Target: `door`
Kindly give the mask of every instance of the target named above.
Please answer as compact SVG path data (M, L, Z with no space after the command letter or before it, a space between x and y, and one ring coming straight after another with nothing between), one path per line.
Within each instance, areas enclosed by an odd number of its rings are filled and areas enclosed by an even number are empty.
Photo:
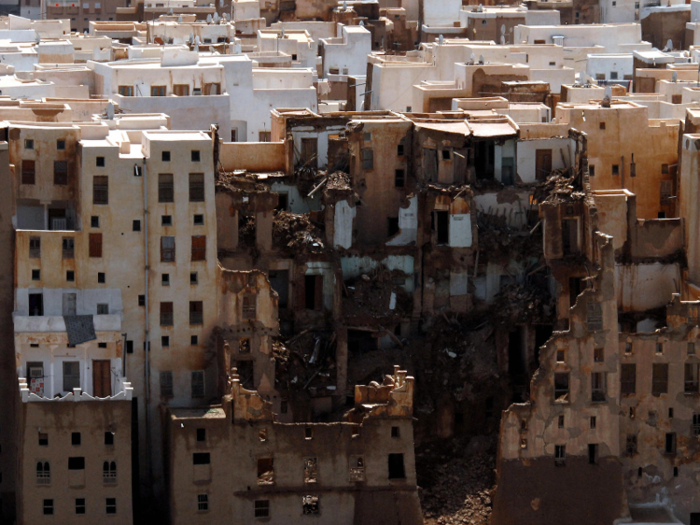
M109 360L93 360L93 396L96 397L102 398L111 396L111 385L110 362Z
M536 149L536 180L544 180L550 175L552 168L552 149Z
M301 159L302 163L309 167L316 169L318 166L318 145L317 138L302 138L302 151L301 153L302 157Z
M63 293L62 300L62 316L72 316L76 315L76 293Z

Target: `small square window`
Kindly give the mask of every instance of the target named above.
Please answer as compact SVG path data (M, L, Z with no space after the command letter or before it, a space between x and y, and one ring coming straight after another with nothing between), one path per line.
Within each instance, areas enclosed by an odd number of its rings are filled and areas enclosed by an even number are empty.
M590 419L590 425L589 423L590 429L596 429L597 425L597 423L596 416L591 416Z
M695 355L695 343L691 342L690 341L687 345L687 354L690 355Z
M191 161L194 162L200 162L200 151L198 150L192 150L191 153Z
M145 295L139 295L138 298L138 306L145 306Z
M659 354L663 354L664 348L663 343L659 342L657 343L656 344L656 353Z
M198 272L191 272L190 275L190 284L198 284Z
M48 434L46 433L39 433L38 436L38 442L39 446L48 446L49 442Z
M165 162L169 162L171 159L170 151L163 151L162 154L162 161Z
M74 282L75 280L75 272L70 270L66 272L66 280L69 282Z
M619 175L619 165L615 164L613 165L612 166L612 175L616 176Z
M166 348L170 346L170 343L169 336L162 336L161 339L161 346L164 348Z
M558 428L564 428L564 424L565 420L564 415L559 415L558 418Z
M97 306L97 314L100 315L108 315L109 313L109 304L107 303L98 303Z
M451 154L450 150L446 149L443 149L442 152L442 160L447 161L449 161L451 158Z
M208 501L208 495L206 494L198 494L197 497L198 512L206 512L209 510Z
M170 285L170 281L169 274L165 273L161 275L162 286L168 286Z
M400 438L400 428L397 426L392 426L391 429L391 437L394 438Z
M367 142L371 142L372 138L372 134L368 132L365 132L363 135L363 141Z
M204 223L204 215L200 214L195 214L194 217L194 225L203 225Z
M41 273L39 269L33 269L31 273L32 279L33 280L37 281L41 279Z
M108 446L113 446L114 444L114 433L110 431L104 433L104 444Z
M311 427L305 427L305 439L307 440L311 440L313 437L313 428Z
M106 513L109 514L116 514L117 512L116 502L116 498L106 498Z
M126 353L129 354L133 354L133 350L134 346L133 344L133 340L127 340L126 343Z
M105 342L99 342L98 344L98 348L105 348L106 350L107 346L107 343Z
M194 346L198 345L198 336L196 335L191 335L191 345Z
M163 215L161 218L162 222L162 226L172 226L172 216L168 215Z
M564 363L565 361L565 350L557 350L556 353L556 359L557 363Z
M54 508L53 499L44 499L43 502L43 514L46 515L53 515L54 513Z
M206 440L206 429L202 428L197 428L196 431L196 438L197 442L205 442Z
M57 150L62 151L66 149L66 144L65 140L63 140L59 139L58 141L57 139Z
M33 150L34 148L34 141L31 139L25 139L24 144L24 149L29 150Z
M594 351L594 362L603 362L604 360L604 348L595 348Z
M589 176L593 177L594 175L595 177L595 167L594 165L590 165L588 166L589 172Z
M73 446L77 446L81 445L81 433L79 432L73 432L71 435L71 443Z
M76 498L75 501L75 513L81 515L85 514L86 507L84 498Z
M105 158L100 156L101 157L96 157L96 167L105 167Z
M136 232L140 232L141 230L141 221L139 220L133 220L132 223L132 231Z
M94 228L98 228L100 227L100 223L99 216L91 216L91 227Z
M98 283L105 283L106 281L105 273L103 272L98 272Z

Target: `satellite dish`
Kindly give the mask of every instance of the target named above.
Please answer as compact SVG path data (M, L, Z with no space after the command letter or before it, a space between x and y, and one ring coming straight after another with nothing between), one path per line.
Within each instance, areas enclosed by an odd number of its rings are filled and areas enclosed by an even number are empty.
M106 109L107 120L112 120L114 119L115 111L112 101L110 101L107 106Z
M211 24L212 20L212 18L211 14L208 14L206 20L207 24Z
M218 23L221 19L221 18L218 13L215 12L213 16L213 19L214 23Z
M439 45L443 45L444 41L444 37L443 34L440 34L438 39L438 43Z
M359 26L364 27L364 22L361 20L360 19Z
M666 45L663 50L665 52L669 52L673 50L673 43L672 39L668 39Z
M174 13L172 8L170 8L168 12L168 14L169 16L173 16Z
M678 79L678 76L676 71L673 71L672 76L672 82L676 83Z
M473 52L472 52L470 56L470 64L474 64L475 62L475 56Z
M482 65L485 63L483 55L480 55L479 60L479 64Z
M477 8L477 12L483 12L484 9L482 4L479 4Z

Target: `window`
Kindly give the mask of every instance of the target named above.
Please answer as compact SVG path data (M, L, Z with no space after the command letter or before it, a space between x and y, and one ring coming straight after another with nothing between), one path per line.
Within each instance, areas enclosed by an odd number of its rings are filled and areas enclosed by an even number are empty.
M657 343L656 344L656 354L662 355L664 350L664 348L663 343L659 342Z
M695 343L691 342L690 341L687 345L687 355L695 355Z
M112 514L117 514L116 498L106 498L106 513L111 515Z
M391 437L394 438L400 438L400 428L397 426L392 426L391 429Z
M172 226L172 216L170 215L163 215L161 218L161 222L162 226Z
M68 470L85 470L85 457L68 457Z
M399 225L399 217L387 217L387 237L390 238L399 233L400 230Z
M564 445L555 445L555 464L560 466L564 464L566 457L566 446Z
M48 434L44 433L39 433L38 436L38 442L39 446L48 446L49 441L48 436Z
M43 514L46 515L53 515L54 513L54 508L53 499L44 499L43 502Z
M81 433L79 432L73 432L71 435L71 443L73 446L77 446L81 445Z
M316 483L318 480L318 462L317 458L305 458L304 461L304 483Z
M587 325L589 330L593 331L602 330L603 328L602 312L602 308L600 303L587 303Z
M691 426L692 434L695 436L700 436L700 414L693 414L692 427Z
M29 316L43 316L43 293L29 293Z
M117 481L117 471L116 462L112 461L103 461L103 483L108 484L115 484Z
M590 165L588 166L589 172L589 176L593 177L594 175L595 177L595 167L594 165Z
M165 96L166 94L166 86L151 86L151 95L152 97Z
M169 274L165 273L161 275L161 282L162 286L169 286L170 284Z
M159 174L158 179L159 183L158 188L158 203L170 203L174 202L174 189L173 174Z
M554 382L554 386L555 400L561 402L569 402L569 373L555 373Z
M197 428L196 431L196 438L197 442L205 442L206 440L206 429L202 428Z
M660 394L664 394L668 392L668 364L663 363L654 363L652 373L652 395L659 396Z
M217 95L221 93L220 83L205 83L203 87L203 94L206 95Z
M564 428L565 419L564 415L559 415L558 418L558 428Z
M86 510L86 506L85 499L83 498L76 498L75 501L75 513L80 515L85 514Z
M174 84L173 87L173 94L177 96L189 96L190 85L186 84Z
M193 453L193 465L206 465L210 464L210 453L203 453L199 452L201 453Z
M24 149L31 150L35 149L34 148L34 141L31 139L25 139L24 142Z
M588 447L588 460L589 464L597 464L598 460L598 445L596 444L589 444Z
M23 160L21 165L22 169L21 178L21 183L27 185L35 185L35 160Z
M204 223L204 215L200 214L195 214L193 220L195 226L198 225L203 225Z
M668 415L669 419L673 419L674 415L674 410L671 406L668 410Z
M93 205L108 205L108 176L93 176Z
M604 130L606 129L606 125L605 122L600 122L599 124L599 128L600 130Z
M173 375L172 371L160 371L160 390L161 396L166 397L173 397Z
M114 432L109 431L104 433L104 444L107 446L113 446L114 444Z
M204 375L204 371L191 371L191 395L192 399L204 397L205 393Z
M100 225L99 216L91 216L91 227L94 228L99 228Z
M189 305L190 323L192 325L199 325L203 324L203 301L190 301Z
M396 171L395 169L395 187L400 188L406 187L405 186L405 170L401 169L397 169Z
M208 495L206 494L200 494L198 495L197 496L197 506L198 512L206 512L209 510L208 499Z
M198 284L198 273L196 272L190 272L190 283L191 285L195 284L194 285Z
M684 367L684 381L685 387L684 392L687 394L695 394L699 393L699 380L698 376L699 364L697 363L686 363Z
M170 162L171 158L171 154L170 151L162 151L161 157L163 162Z
M38 462L36 468L36 472L37 484L45 485L50 484L51 480L51 474L49 462Z
M271 142L271 132L269 131L259 131L259 142Z
M566 353L565 350L561 349L557 349L556 354L556 362L559 363L565 363L565 357Z
M41 237L30 237L29 242L29 258L41 258Z
M133 96L133 86L119 86L118 89L119 95L126 97L130 97Z
M191 236L191 261L202 261L206 260L206 235L200 235L198 236Z
M97 277L97 282L101 284L104 284L106 281L106 274L103 272L98 272Z
M302 496L303 515L317 515L320 513L319 506L319 496L310 495Z
M201 157L200 152L199 150L192 150L191 153L191 161L194 162L200 162Z
M256 296L251 294L247 294L243 295L242 306L242 319L256 319Z
M138 306L145 306L145 295L139 295L138 298Z
M596 416L592 416L590 417L589 428L592 429L596 429L597 427L597 421Z
M604 348L595 348L594 351L594 362L604 362Z
M401 157L404 156L404 145L402 144L398 144L397 147L397 156Z
M63 361L63 386L62 391L67 392L72 392L74 388L80 388L80 363L76 361Z
M173 326L173 302L160 302L160 326Z
M595 372L591 374L591 402L606 402L606 373L602 372Z
M615 164L613 165L612 166L612 175L617 176L619 175L619 165Z
M388 461L389 479L405 479L404 456L400 453L388 454Z
M669 165L667 164L662 164L661 167L661 173L664 174L668 174L669 172Z
M365 170L373 170L373 149L362 149L361 152L362 156L363 168Z
M621 395L634 395L636 392L636 364L621 364L621 372L620 376L621 380Z
M98 303L97 306L97 315L108 315L109 313L109 305L106 303ZM99 343L105 345L104 348L106 348L106 343Z
M442 149L442 160L445 161L449 161L451 158L451 153L449 149Z
M190 173L189 176L189 198L190 202L204 202L205 198L204 191L204 173Z
M266 518L270 516L270 504L269 500L254 500L254 517L259 518Z
M140 232L141 230L141 221L139 220L133 220L132 223L132 231L136 232Z
M363 141L366 142L371 142L372 140L372 135L370 132L367 132L363 133Z
M288 401L284 400L282 400L280 404L280 413L285 414L289 413L288 412Z
M258 485L269 485L274 484L274 458L268 457L263 458L257 458L257 481Z
M96 167L105 167L105 158L100 156L101 157L96 157Z
M74 237L64 237L62 240L62 259L74 259Z
M626 437L626 455L633 455L637 453L637 434L628 434Z
M68 185L68 165L67 161L54 161L54 185Z
M161 236L161 262L175 262L175 236Z
M666 433L665 440L665 454L676 454L676 433Z

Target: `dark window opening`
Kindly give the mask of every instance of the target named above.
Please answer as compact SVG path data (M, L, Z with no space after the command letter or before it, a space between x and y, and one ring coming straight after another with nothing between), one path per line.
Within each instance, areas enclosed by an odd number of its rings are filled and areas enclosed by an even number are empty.
M257 461L257 483L260 485L268 485L274 483L274 470L273 465L274 463L273 458L267 457L269 458L259 458Z
M443 211L436 210L434 213L434 228L437 232L437 245L443 245L448 244L449 240L449 214L447 211Z
M389 454L388 461L389 479L405 479L404 455L400 453L396 453L394 454Z
M390 238L399 233L399 217L387 217L387 229L388 237Z
M665 454L676 454L676 433L666 433L665 440Z
M588 447L588 460L589 464L597 464L598 462L598 445L596 444L589 444Z

